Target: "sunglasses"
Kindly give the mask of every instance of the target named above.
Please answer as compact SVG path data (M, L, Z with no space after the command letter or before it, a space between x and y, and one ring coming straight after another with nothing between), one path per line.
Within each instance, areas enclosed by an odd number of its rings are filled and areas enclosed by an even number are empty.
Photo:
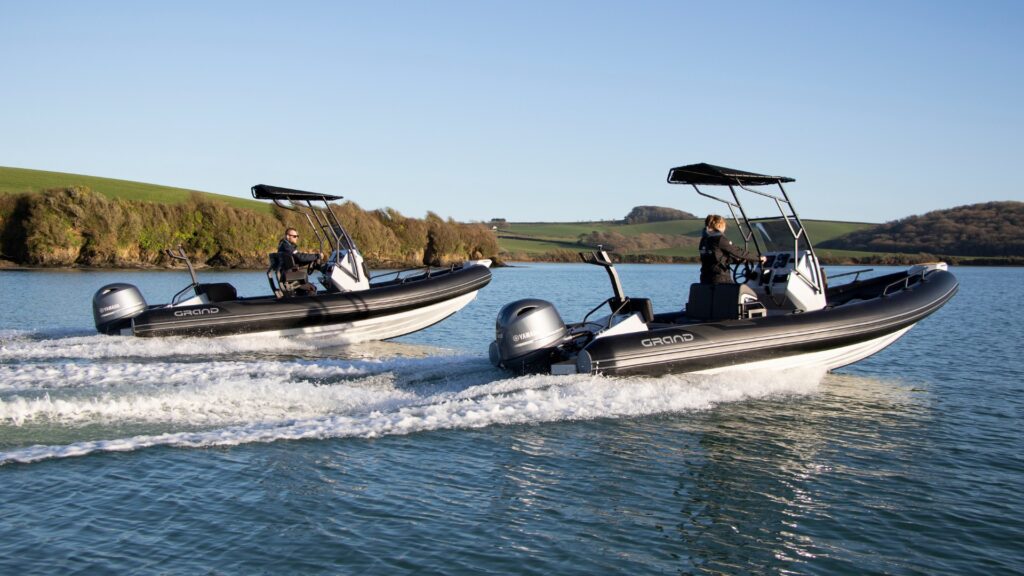
M288 234L287 237L293 238L297 238L299 236L296 234Z

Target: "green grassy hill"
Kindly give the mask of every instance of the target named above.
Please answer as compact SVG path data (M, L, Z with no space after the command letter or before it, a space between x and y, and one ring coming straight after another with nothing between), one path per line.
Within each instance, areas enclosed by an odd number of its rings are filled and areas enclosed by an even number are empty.
M594 232L620 234L628 238L648 234L685 236L693 240L689 245L655 249L626 251L635 254L650 254L667 257L696 257L696 244L703 228L703 219L688 219L638 224L627 224L611 221L568 223L508 223L501 226L498 232L499 245L503 252L513 258L517 256L538 257L556 250L585 251L591 249L590 245L579 241L581 235L588 235ZM815 244L843 236L850 233L875 227L870 223L804 220L808 235ZM859 257L870 253L844 250L830 250L837 257Z
M193 194L199 194L220 201L237 208L244 208L269 213L272 206L268 203L254 200L179 188L115 179L47 171L5 167L0 167L0 194L15 194L39 192L50 189L72 187L86 187L108 198L175 204L186 203Z
M511 223L501 226L500 235L519 236L575 243L581 234L588 234L594 231L605 232L617 232L626 236L636 236L644 233L667 234L682 234L699 238L703 222L695 219L654 222L639 224L626 224L615 221L582 222L574 223Z

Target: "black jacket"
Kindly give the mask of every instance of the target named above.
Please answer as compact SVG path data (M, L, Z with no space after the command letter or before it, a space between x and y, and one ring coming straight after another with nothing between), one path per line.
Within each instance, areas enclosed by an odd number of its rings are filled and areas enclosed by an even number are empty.
M285 238L280 241L278 248L278 253L282 268L290 268L315 262L319 258L319 254L298 252L296 245Z
M716 231L711 233L705 232L701 239L699 246L701 265L700 282L708 284L721 283L733 283L731 264L743 262L757 263L760 259L756 256L750 256L747 251L740 249L721 233Z

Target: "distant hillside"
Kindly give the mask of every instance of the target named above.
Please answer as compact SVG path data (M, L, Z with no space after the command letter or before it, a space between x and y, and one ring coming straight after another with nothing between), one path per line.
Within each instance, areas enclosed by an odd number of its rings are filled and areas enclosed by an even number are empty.
M637 206L632 209L625 219L625 224L641 224L651 222L657 222L690 219L695 219L696 216L688 212L671 208L655 206Z
M575 222L569 223L503 223L498 232L498 241L503 259L520 261L539 260L573 261L577 252L591 250L600 245L621 260L651 262L694 262L697 258L697 247L703 226L703 219L685 219L637 224L626 224L620 221ZM875 225L867 223L804 220L808 236L816 243ZM824 256L833 261L850 261L870 254L835 250ZM730 235L735 234L735 228L730 227ZM741 242L737 236L734 241Z
M36 193L52 189L79 188L87 188L110 199L134 200L172 204L182 204L189 201L197 194L210 200L217 200L237 208L244 208L269 213L272 205L267 203L249 199L179 188L122 180L57 172L5 167L0 167L0 194Z
M308 224L293 212L263 202L147 184L102 178L3 167L0 171L0 266L22 265L43 266L140 267L169 265L163 249L182 246L196 264L223 267L265 268L268 253L274 251L286 225L305 230ZM471 258L498 256L498 245L493 231L481 224L461 224L429 212L425 219L409 218L392 209L364 210L351 201L330 205L372 266L400 267L421 265L425 259L435 263L455 263ZM304 251L319 249L310 235L303 234ZM49 186L61 182L74 182L79 184ZM97 184L97 191L80 183Z
M996 265L1024 265L1024 203L1007 201L985 203L932 212L883 224L814 220L803 220L808 234L824 264L900 265L941 259L953 264ZM507 260L574 261L577 252L591 250L600 245L622 261L661 262L696 262L696 247L703 224L702 219L693 218L638 224L628 224L618 221L559 223L503 223L497 233L502 257ZM741 242L733 226L728 232L734 242Z
M921 253L976 257L1024 257L1024 202L1003 201L982 203L929 212L923 215L909 217L853 232L818 244L823 248L877 252Z

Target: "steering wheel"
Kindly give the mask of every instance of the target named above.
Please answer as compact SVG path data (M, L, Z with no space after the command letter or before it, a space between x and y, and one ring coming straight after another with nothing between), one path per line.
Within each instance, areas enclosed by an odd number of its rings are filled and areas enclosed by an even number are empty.
M321 260L319 256L317 259L311 262L307 266L307 274L310 275L316 271L321 270L322 266Z
M753 268L750 263L745 261L735 263L732 270L732 274L734 281L738 284L744 284L753 279L757 278Z

